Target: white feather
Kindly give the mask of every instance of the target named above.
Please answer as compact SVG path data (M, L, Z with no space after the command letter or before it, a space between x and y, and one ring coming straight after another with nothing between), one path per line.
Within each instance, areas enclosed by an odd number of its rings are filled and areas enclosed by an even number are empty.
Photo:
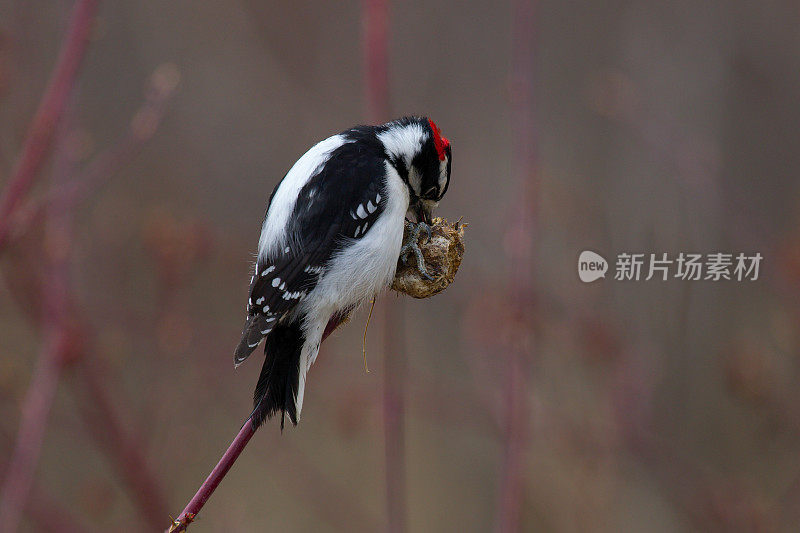
M403 160L407 168L411 168L411 163L415 154L420 150L422 145L428 138L428 134L421 124L413 123L400 127L393 127L377 135L379 139L384 145L387 152L397 158Z

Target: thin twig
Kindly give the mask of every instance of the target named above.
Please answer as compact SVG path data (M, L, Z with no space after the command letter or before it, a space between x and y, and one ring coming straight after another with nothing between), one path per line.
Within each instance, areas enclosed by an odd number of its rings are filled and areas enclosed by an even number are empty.
M73 85L87 46L94 17L98 4L98 0L77 0L73 9L65 38L62 44L58 60L44 95L29 129L20 155L10 177L0 198L0 252L7 242L15 210L33 185L40 169L46 158L56 127L65 109L69 93Z
M208 500L232 466L254 434L255 429L249 418L244 424L237 435L210 474L179 516L168 530L169 533L184 531L188 525L192 523L199 512Z

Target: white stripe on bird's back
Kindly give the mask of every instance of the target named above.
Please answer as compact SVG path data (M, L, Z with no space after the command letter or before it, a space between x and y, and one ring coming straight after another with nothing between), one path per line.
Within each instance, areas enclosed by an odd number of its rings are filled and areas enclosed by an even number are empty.
M264 258L283 250L290 242L291 237L286 230L286 226L294 208L299 192L308 181L319 172L320 168L327 160L329 154L349 141L343 135L335 135L316 144L303 155L292 167L283 179L275 192L263 224L259 241L258 258Z

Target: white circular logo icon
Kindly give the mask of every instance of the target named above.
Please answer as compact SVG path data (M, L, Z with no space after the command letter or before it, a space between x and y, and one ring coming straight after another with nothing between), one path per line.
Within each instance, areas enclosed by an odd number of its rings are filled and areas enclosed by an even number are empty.
M580 280L586 283L592 282L600 278L605 278L605 274L608 269L608 262L601 256L595 252L586 250L581 253L578 260L578 273Z

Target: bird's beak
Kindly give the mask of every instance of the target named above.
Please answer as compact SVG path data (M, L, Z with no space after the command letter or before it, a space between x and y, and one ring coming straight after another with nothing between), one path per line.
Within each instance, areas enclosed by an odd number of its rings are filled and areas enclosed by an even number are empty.
M429 225L432 224L432 213L428 210L423 202L419 202L417 205L417 216L418 222L424 222Z

